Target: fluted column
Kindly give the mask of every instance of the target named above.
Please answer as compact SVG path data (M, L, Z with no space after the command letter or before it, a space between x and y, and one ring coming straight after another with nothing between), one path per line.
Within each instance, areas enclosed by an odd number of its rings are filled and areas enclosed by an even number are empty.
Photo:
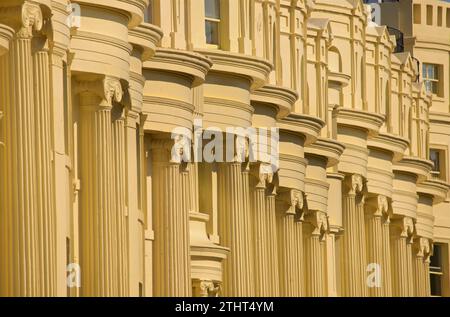
M305 248L306 274L306 284L307 296L312 297L322 297L326 296L326 289L324 247L324 241L326 233L328 230L328 221L326 216L324 213L316 211L309 211L305 218L304 230Z
M414 250L414 292L413 296L418 297L428 297L431 295L427 292L428 288L429 271L427 271L426 264L428 258L430 253L430 244L428 239L419 237L415 240L413 252Z
M260 297L269 297L271 294L271 275L270 266L271 256L269 248L269 240L271 237L269 234L269 214L266 208L266 190L267 182L271 182L272 174L264 173L260 171L261 167L257 166L258 170L255 177L256 181L252 191L252 209L253 229L253 246L254 258L259 260L254 262L254 270L255 296Z
M392 297L392 268L391 270L392 262L391 258L390 229L390 224L391 222L389 214L385 214L382 218L382 249L383 253L382 276L382 286L384 290L384 297Z
M36 38L33 58L34 66L35 101L36 115L36 162L37 206L38 216L40 220L38 224L38 231L44 235L43 239L38 241L38 247L37 252L39 260L39 265L43 279L40 288L40 294L45 294L48 296L54 295L56 291L56 256L55 252L56 248L56 217L54 207L54 192L52 176L53 172L52 161L53 160L51 152L53 148L52 143L51 105L49 55L46 38Z
M223 296L234 296L241 297L254 295L254 291L253 264L251 260L251 240L249 234L251 227L249 221L250 213L247 194L248 190L244 186L248 187L248 174L242 172L242 163L236 161L232 162L219 163L218 171L218 193L219 235L223 246L230 249L230 253L224 264Z
M343 201L343 223L344 233L342 238L343 242L341 258L342 263L342 292L344 296L352 297L365 295L366 284L365 271L365 265L362 264L366 255L360 250L365 243L365 239L361 241L365 230L363 209L364 200L362 196L363 184L363 178L359 175L353 175L348 177L344 184ZM363 255L363 261L361 258Z
M367 258L369 264L375 264L375 269L380 268L381 270L381 277L377 274L379 272L373 272L375 280L369 285L369 295L373 297L383 297L385 294L385 280L383 279L386 262L383 250L383 215L388 212L388 201L386 197L382 195L377 196L377 197L369 199L366 205L366 229L367 237L366 235ZM381 278L381 281L376 279Z
M114 185L113 192L113 198L116 208L112 218L114 230L117 237L117 249L113 251L117 259L116 267L117 277L116 293L120 296L128 296L129 292L129 272L128 259L129 255L128 240L128 223L127 219L128 215L127 193L127 187L126 172L127 164L125 136L126 136L125 117L125 111L122 106L118 105L113 109L112 118L112 129L113 159L113 164L114 168L112 172Z
M0 296L49 296L55 294L55 228L51 184L50 104L49 91L48 56L46 51L39 51L33 59L32 52L33 31L39 31L43 24L42 11L38 5L26 1L21 6L0 8L0 19L8 19L17 31L11 43L9 53L1 58L2 69L1 92L3 107L3 133L4 151L1 168L3 193L0 212L1 239L0 244ZM36 71L40 72L39 82L35 82L33 75Z
M77 82L75 89L80 96L80 151L81 157L80 164L81 176L80 245L81 252L80 256L82 284L81 291L81 296L118 296L123 295L119 288L119 281L122 277L119 272L123 271L123 254L119 254L120 246L125 242L117 227L119 215L118 208L122 195L116 192L120 189L124 191L123 184L117 179L121 172L116 170L124 163L118 163L121 159L113 156L113 152L120 141L113 136L112 111L114 101L120 102L122 98L122 90L119 80L106 76L102 81L88 82Z
M277 202L276 206L277 210L277 229L278 251L279 279L279 295L285 297L300 297L304 295L302 286L303 280L303 234L302 223L297 221L298 217L303 217L303 206L304 200L302 192L295 190L287 190L289 191L279 193L276 198Z
M409 264L408 262L413 260L408 256L407 243L414 231L412 219L407 217L403 217L392 222L390 230L391 236L391 250L392 268L393 290L393 296L400 297L409 297L412 287L410 283L411 277L407 275L413 272L409 272Z
M154 138L152 142L152 170L154 183L158 185L153 187L153 224L155 235L153 247L154 269L154 295L165 297L169 296L184 297L191 295L189 230L189 213L182 201L183 197L182 176L180 169L181 161L179 155L173 155L175 146L173 141L165 138L158 139Z
M279 296L279 278L278 255L277 233L276 226L276 209L275 205L276 197L275 189L273 185L268 187L268 192L266 198L266 212L268 215L268 221L267 225L268 233L268 239L267 243L269 254L269 272L270 286L269 295L273 297Z

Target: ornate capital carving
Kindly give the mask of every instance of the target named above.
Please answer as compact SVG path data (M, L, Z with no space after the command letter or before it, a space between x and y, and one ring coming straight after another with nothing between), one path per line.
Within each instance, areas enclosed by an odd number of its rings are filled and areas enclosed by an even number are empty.
M305 218L305 222L310 223L308 224L312 225L313 229L311 234L323 238L326 233L328 232L329 228L328 216L325 213L317 211L311 211L313 212L308 212Z
M394 220L391 225L398 229L398 234L399 232L400 237L406 238L410 240L411 242L415 231L415 225L413 219L409 217L402 217L402 218Z
M416 256L419 257L426 259L431 255L431 244L429 239L421 237L420 236L417 240L416 238Z
M273 183L274 181L274 174L272 170L270 165L262 163L255 163L257 164L252 164L251 167L250 171L252 176L257 180L256 185L255 187L258 188L263 189L267 188L267 185Z
M205 280L201 280L199 281L195 281L194 284L198 288L199 292L199 294L195 294L201 297L218 297L220 292L220 284L216 284L212 281Z
M0 8L0 18L5 21L5 23L11 26L16 29L17 33L16 34L17 38L22 38L24 39L33 37L33 31L41 31L44 23L43 13L39 5L30 1L25 1L21 6L17 6L5 7Z
M284 212L288 215L297 215L302 221L304 216L305 198L304 193L298 190L290 189L292 190L285 191L278 194L276 198L278 203L279 209Z
M380 217L386 216L389 217L389 202L387 197L383 195L377 195L377 196L369 198L368 200L368 204L366 205L370 206L366 209L368 212L373 214L373 216Z
M112 77L108 76L104 76L103 80L85 81L76 81L74 87L74 92L77 94L90 93L94 94L102 99L99 106L107 108L112 108L113 102L121 102L123 97L124 92L121 84L119 79Z
M345 184L349 195L355 195L362 194L364 190L364 188L365 182L363 176L358 174L355 174L348 176L345 181Z
M174 135L172 139L168 138L164 138L158 139L159 138L152 139L151 144L151 148L154 153L158 155L154 156L154 162L165 163L178 164L190 162L190 143L188 139L182 135ZM183 167L188 169L188 164Z
M103 79L104 98L108 105L112 105L112 101L120 102L122 101L123 95L123 91L122 86L119 80L116 78L115 78L107 76Z
M234 158L235 162L243 163L244 162L249 158L249 141L246 137L240 136L235 136L235 154Z
M378 195L377 200L377 213L381 215L387 215L389 211L389 204L388 199L386 196L382 195Z

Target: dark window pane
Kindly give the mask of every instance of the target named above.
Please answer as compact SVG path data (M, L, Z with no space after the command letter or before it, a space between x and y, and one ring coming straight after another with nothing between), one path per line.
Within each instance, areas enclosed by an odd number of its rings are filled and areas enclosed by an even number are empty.
M431 295L434 296L442 296L441 277L442 276L438 275L431 274L430 277L430 281Z
M440 171L440 155L439 151L435 150L430 150L430 159L434 164L434 166L433 171L438 172Z
M220 19L220 0L205 0L205 16L208 18Z
M219 43L219 24L216 22L211 21L207 21L205 22L206 42L209 44L218 45Z
M430 267L433 268L440 268L442 267L442 263L441 246L439 245L435 245L434 247L433 254L430 258Z

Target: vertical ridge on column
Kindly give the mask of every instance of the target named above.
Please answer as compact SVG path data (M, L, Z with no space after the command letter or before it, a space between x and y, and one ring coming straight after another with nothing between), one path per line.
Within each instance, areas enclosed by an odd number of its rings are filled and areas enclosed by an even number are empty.
M253 296L253 286L250 278L252 273L252 265L249 260L250 252L251 249L247 231L250 229L245 226L247 224L246 217L249 217L245 213L249 211L246 207L246 200L245 193L249 193L243 188L244 182L241 170L241 163L235 162L219 164L218 174L219 196L219 233L223 246L230 249L230 253L227 259L224 263L224 273L223 292L224 296L235 296L240 297Z
M265 195L265 187L256 187L253 191L253 196L252 213L254 238L253 236L254 246L253 248L254 252L255 264L254 269L255 281L255 296L260 297L268 297L270 291L269 268L268 270L269 254L267 251L267 246L265 242L267 241L266 219L265 218L268 213L266 212Z
M18 32L10 47L9 59L3 58L4 69L8 69L2 89L8 96L4 108L4 141L5 145L4 160L6 195L6 200L0 219L6 234L6 238L0 245L0 257L4 258L1 269L2 272L8 272L8 281L2 281L1 295L8 296L34 296L43 295L40 291L41 284L39 274L41 261L39 261L37 252L39 215L36 209L37 203L36 162L35 121L34 92L33 77L29 75L33 71L31 49L31 36L26 32Z
M382 214L376 211L372 212L369 211L366 215L365 220L366 218L367 248L368 263L372 263L381 266L382 272L385 270L384 265L383 256L382 223ZM372 297L380 297L384 296L384 284L385 282L382 274L381 278L382 278L380 287L374 286L369 288L369 295Z
M382 244L383 260L382 273L383 271L382 280L385 297L392 297L392 275L391 266L392 260L391 262L390 239L390 221L388 216L384 216L382 220L383 221L382 226Z
M279 284L280 290L279 295L285 297L298 297L300 292L299 290L300 286L299 282L300 280L299 271L297 266L301 258L299 259L296 247L296 235L294 214L289 214L283 211L277 213L277 230L278 250L279 268L280 280Z
M360 277L359 275L358 264L359 259L356 258L355 252L358 245L357 236L358 238L356 201L356 195L352 193L345 193L343 199L343 225L345 232L342 238L343 242L342 253L342 271L343 275L342 277L343 295L349 297L361 296L360 284L358 281Z
M52 168L51 113L50 88L49 58L47 50L43 49L34 54L34 73L36 112L37 119L36 122L36 159L37 187L38 193L37 197L39 217L38 229L39 233L37 253L40 261L40 266L41 285L39 293L44 296L51 296L55 294L56 288L56 258L54 251L56 248L56 242L55 213L53 199L54 190L52 176Z
M162 140L154 139L152 143L153 173L154 182L159 185L153 187L154 228L155 232L155 238L153 246L154 257L155 261L154 266L154 296L171 297L187 297L191 295L189 244L189 217L187 209L183 208L182 177L180 170L180 163L171 161L170 157L172 141L168 140Z
M279 296L279 278L278 255L277 235L276 226L275 193L270 193L266 198L266 209L267 219L266 217L267 225L267 239L266 241L269 253L268 255L269 257L269 278L270 284L269 294L271 297L275 297Z

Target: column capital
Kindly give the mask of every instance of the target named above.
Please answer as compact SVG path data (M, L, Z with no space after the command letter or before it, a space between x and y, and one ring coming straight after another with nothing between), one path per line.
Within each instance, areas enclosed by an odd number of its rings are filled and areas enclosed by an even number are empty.
M100 106L111 109L114 101L117 102L121 102L123 98L124 92L121 84L119 79L114 77L109 76L105 76L99 80L76 80L74 87L74 92L77 94L91 93L102 99Z
M17 32L16 34L17 38L31 39L33 35L33 31L41 31L44 23L43 13L39 5L30 1L25 1L22 5L16 6L0 7L0 20L3 21L10 26L14 28Z
M194 286L196 286L199 290L199 294L197 294L201 297L218 297L220 292L220 284L216 284L212 281L208 280L196 280L198 281L194 281Z
M308 211L308 212L305 217L305 222L311 225L312 225L312 230L311 234L323 238L326 233L328 232L329 228L329 224L328 217L325 213L318 211Z
M366 208L366 210L374 216L377 217L382 217L384 216L389 217L389 201L387 196L381 195L371 196L368 200L367 198L366 205L370 208Z
M365 180L363 176L359 174L350 174L352 175L348 175L344 181L344 185L349 195L353 195L355 196L359 194L363 194L364 192L365 184Z
M431 255L432 247L430 240L427 238L421 237L417 237L415 240L415 244L416 256L419 257L426 259Z
M189 141L185 137L178 135L173 139L168 137L166 138L152 138L151 143L151 148L153 152L159 152L158 160L155 159L155 162L165 162L173 164L180 164L184 162L188 162L190 160L186 160L186 156L189 156L189 153L186 153L186 149L190 149L190 144L186 143Z
M254 163L250 164L250 173L256 180L256 186L254 187L261 189L266 189L268 185L268 184L272 184L274 181L274 173L269 164L262 163L260 162L256 162L258 163Z
M305 201L305 197L304 193L299 190L293 189L289 189L289 190L281 192L276 196L277 202L277 209L283 212L287 215L296 215L299 221L303 221L304 213Z
M397 233L401 236L399 237L407 238L412 240L415 231L415 227L413 219L405 216L400 218L392 220L391 224L392 228L397 229Z

